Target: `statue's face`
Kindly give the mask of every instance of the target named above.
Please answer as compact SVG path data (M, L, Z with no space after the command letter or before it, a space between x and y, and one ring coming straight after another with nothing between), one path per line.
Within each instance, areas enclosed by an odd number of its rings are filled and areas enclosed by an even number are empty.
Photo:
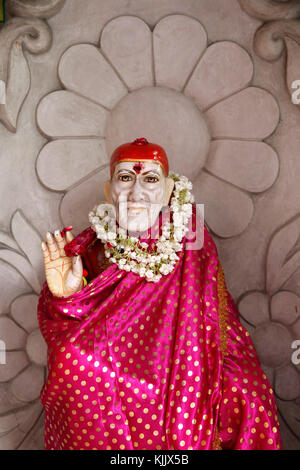
M121 162L115 166L113 177L111 181L111 198L116 210L116 215L119 225L130 232L143 232L153 225L164 203L166 192L166 178L160 165L154 162Z

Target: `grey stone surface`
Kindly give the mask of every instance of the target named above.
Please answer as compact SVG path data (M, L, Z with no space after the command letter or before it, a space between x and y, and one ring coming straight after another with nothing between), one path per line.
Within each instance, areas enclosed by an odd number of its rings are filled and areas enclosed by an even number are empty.
M59 77L63 85L70 90L78 93L110 109L124 96L127 91L124 85L115 73L111 65L100 52L98 48L88 44L80 44L69 48L61 58L58 70Z
M144 86L149 86L153 85L153 71L152 48L152 36L149 26L139 18L130 16L122 16L111 21L105 26L101 34L100 46L105 55L118 73L130 91Z
M207 109L221 100L233 94L247 86L251 81L253 74L253 64L250 55L244 49L234 42L226 41L220 41L208 47L201 58L194 70L191 77L186 86L184 92L188 96L192 96L201 110Z
M153 49L156 85L169 87L181 91L207 46L207 34L202 24L195 19L181 15L171 15L162 19L155 27L153 33Z

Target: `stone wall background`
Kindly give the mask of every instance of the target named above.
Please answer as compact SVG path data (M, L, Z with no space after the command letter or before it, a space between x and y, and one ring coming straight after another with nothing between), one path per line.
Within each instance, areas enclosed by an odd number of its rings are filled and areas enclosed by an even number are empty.
M299 172L299 138L300 108L291 99L291 83L300 76L298 39L300 32L297 22L290 23L299 12L299 1L278 2L276 8L267 0L250 4L245 0L107 0L54 0L47 2L27 2L7 1L7 22L0 31L1 81L6 83L6 105L0 105L1 218L0 223L0 338L6 345L6 365L0 365L0 449L43 449L43 418L38 396L45 377L45 346L39 332L36 317L37 296L44 279L39 244L46 232L72 223L78 231L88 225L87 211L103 197L101 186L108 175L108 156L115 146L129 139L144 136L163 145L167 151L172 169L193 179L197 202L205 203L205 217L218 248L228 287L239 307L242 322L250 332L265 370L276 394L285 449L300 449L300 386L299 365L292 363L292 342L300 338ZM273 44L268 35L275 30L286 40Z

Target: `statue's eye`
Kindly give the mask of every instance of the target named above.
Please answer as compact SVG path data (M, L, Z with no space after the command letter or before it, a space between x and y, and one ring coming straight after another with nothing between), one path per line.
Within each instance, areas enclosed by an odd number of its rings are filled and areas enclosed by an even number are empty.
M146 176L145 181L149 182L150 183L155 183L159 181L159 179L155 176Z
M127 175L123 174L125 175L120 175L119 178L119 180L124 181L124 182L131 181L131 179L132 179L130 175Z

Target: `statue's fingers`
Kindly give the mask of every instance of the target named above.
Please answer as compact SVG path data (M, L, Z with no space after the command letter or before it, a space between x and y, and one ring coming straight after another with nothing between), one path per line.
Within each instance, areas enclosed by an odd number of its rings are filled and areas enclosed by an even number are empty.
M57 229L54 233L55 239L58 247L59 253L59 254L61 257L65 257L66 255L64 249L65 244L66 246L66 241L61 234L62 233L58 230Z
M71 231L67 231L65 237L66 235L66 239L67 243L73 240L74 238L74 237Z
M44 242L42 242L41 244L42 254L43 252L43 257L45 265L49 263L50 261L50 256L48 248L46 243Z
M72 271L74 276L82 280L83 274L83 267L81 258L79 255L72 258Z
M50 258L51 260L55 260L59 258L60 256L58 248L56 243L51 233L49 231L46 236L47 240L47 245L49 250Z

